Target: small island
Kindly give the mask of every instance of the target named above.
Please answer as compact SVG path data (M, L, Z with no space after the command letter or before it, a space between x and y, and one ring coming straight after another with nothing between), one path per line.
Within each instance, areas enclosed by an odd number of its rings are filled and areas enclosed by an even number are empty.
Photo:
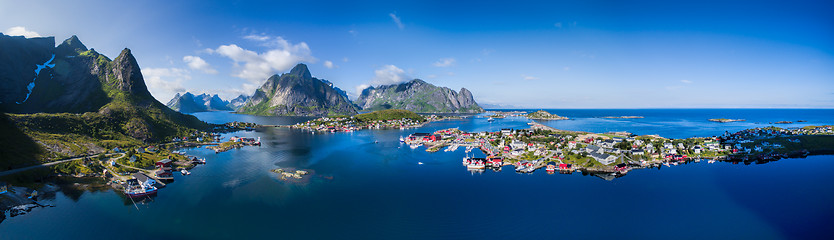
M708 120L714 122L727 123L732 122L736 122L747 121L744 119L733 119L719 118L715 118L714 119L710 119Z
M605 116L600 118L615 119L640 119L645 118L642 116Z
M569 118L556 115L557 114L551 114L543 110L539 110L539 111L533 113L527 114L527 118L535 120L565 120L569 119Z

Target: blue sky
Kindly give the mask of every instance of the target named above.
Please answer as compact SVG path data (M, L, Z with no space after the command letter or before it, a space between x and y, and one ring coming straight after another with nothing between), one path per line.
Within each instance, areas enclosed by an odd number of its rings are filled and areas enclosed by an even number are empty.
M403 1L350 3L342 1L56 1L20 1L0 0L0 30L6 34L55 36L58 42L75 34L88 46L112 58L124 47L133 49L153 96L165 103L178 91L219 93L224 99L251 93L271 74L286 72L299 61L308 64L314 76L331 81L352 94L367 85L388 84L418 78L457 90L463 87L471 90L479 103L531 108L678 108L721 107L834 108L834 14L829 14L834 5L829 1L642 1L570 1L566 2L486 1L456 3L449 1Z

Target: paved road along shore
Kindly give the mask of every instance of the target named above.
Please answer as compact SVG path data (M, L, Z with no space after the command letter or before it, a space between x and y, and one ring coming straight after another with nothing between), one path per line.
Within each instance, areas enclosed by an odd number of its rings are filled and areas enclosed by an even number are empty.
M55 161L27 167L9 170L0 172L0 176L3 176L25 171L38 168L55 165L58 164L72 161L81 160L88 157L93 157L99 155L97 154L93 155L91 155L73 158L62 160ZM118 155L120 154L119 158L123 157L126 153L113 153L109 154L105 154L105 156L110 157L114 155Z

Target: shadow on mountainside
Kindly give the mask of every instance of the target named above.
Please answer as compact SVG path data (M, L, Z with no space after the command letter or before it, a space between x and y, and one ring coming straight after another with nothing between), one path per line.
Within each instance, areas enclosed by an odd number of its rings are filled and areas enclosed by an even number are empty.
M37 143L21 131L9 117L4 113L0 113L0 141L0 171L3 171L26 166L33 165L39 163L38 157L45 153L44 149Z

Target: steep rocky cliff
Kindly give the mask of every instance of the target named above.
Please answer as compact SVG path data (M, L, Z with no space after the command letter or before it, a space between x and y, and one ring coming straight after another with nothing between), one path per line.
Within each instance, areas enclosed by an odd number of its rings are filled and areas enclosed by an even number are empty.
M416 79L408 82L397 84L365 88L355 102L360 107L364 110L401 109L422 113L479 113L484 111L474 100L471 92L464 88L457 92L445 87L439 87L428 83L420 79Z
M239 113L262 115L303 116L320 116L345 114L352 115L356 113L356 108L350 102L347 97L330 83L313 77L305 64L297 64L289 73L274 75L267 80L238 111Z

